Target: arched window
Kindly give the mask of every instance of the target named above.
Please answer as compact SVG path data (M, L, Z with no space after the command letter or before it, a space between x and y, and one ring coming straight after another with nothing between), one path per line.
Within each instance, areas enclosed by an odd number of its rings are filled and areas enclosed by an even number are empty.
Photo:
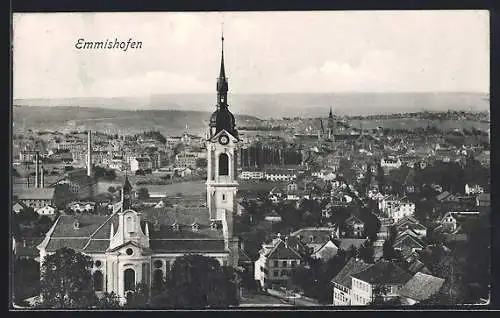
M103 289L103 275L101 271L98 270L94 272L93 277L94 290L97 291L102 291Z
M129 268L124 271L124 283L125 291L133 291L135 288L135 272L134 270Z
M160 269L158 269L154 271L153 284L153 288L158 290L163 288L164 279L163 281L163 271Z
M229 158L227 154L223 153L219 155L219 175L221 176L225 176L229 175Z
M127 216L126 221L126 226L127 232L134 232L134 229L133 224L134 226L133 217L131 216Z

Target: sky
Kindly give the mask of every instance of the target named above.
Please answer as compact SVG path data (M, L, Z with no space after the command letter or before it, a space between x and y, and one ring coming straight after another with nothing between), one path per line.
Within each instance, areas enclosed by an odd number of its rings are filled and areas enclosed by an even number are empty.
M226 73L229 79L230 94L261 93L412 92L489 92L489 15L487 11L441 11L264 12L158 13L15 13L13 20L13 99L33 98L112 97L141 96L182 93L214 93L220 63L220 36L223 22ZM74 45L80 37L87 41L126 40L142 41L142 49L114 50L77 50Z

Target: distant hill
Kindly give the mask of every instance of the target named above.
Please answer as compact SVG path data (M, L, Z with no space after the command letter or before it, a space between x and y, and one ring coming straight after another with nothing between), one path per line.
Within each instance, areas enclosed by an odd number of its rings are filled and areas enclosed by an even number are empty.
M70 106L13 106L13 112L14 130L35 128L40 130L88 129L118 133L135 133L147 130L158 130L167 135L178 135L185 131L186 127L193 133L202 135L206 132L211 113L199 111L163 110L146 109L142 110L129 110L105 108ZM238 126L253 125L261 121L259 118L245 115L235 115Z
M230 108L234 114L244 114L264 119L272 117L276 118L287 117L327 117L330 107L336 115L363 115L400 113L407 112L460 110L469 111L482 111L489 110L489 94L477 93L293 93L271 94L242 94L230 93L228 97ZM144 97L89 98L55 99L35 99L15 100L14 105L39 106L65 106L100 107L124 110L147 109L197 111L209 111L215 108L215 94L169 94Z

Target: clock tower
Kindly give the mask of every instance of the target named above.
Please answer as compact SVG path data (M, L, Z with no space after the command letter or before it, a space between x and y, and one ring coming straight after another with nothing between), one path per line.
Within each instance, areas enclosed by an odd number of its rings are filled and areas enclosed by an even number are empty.
M238 186L236 179L236 157L237 153L236 149L239 141L238 135L233 114L229 111L227 99L228 85L227 79L225 74L223 45L224 41L224 37L222 35L222 49L220 71L216 86L217 94L217 103L215 112L210 116L209 130L207 137L207 179L206 183L207 189L207 205L211 219L225 221L229 215L231 219L228 225L231 227L230 232L232 232L232 215L236 210L236 201L235 199Z

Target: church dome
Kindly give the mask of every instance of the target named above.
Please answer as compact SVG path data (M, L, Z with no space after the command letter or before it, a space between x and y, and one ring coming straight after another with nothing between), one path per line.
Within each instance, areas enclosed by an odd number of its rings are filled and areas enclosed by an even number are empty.
M225 130L235 137L237 137L237 133L236 129L235 118L233 114L226 108L220 108L212 113L210 120L209 126L216 128L215 134L222 130Z

